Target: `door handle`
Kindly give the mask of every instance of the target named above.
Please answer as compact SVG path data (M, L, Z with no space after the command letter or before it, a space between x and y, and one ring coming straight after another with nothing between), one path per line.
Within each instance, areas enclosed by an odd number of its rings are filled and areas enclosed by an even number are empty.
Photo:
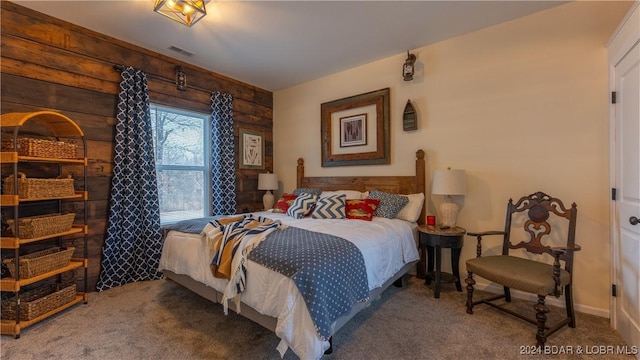
M638 218L634 216L633 216L629 218L629 221L631 225L636 225L640 222Z

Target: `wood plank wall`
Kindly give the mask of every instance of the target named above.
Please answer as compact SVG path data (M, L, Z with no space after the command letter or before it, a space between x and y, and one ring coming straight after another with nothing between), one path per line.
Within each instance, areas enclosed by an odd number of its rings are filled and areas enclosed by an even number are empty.
M119 88L120 74L112 68L114 64L121 64L144 70L149 76L150 102L209 114L211 91L229 92L234 96L234 132L236 136L236 154L238 154L238 131L240 127L265 132L266 170L273 172L272 119L273 98L270 92L119 40L60 20L3 0L1 5L1 112L25 112L46 109L60 112L75 120L86 134L89 163L87 188L89 192L88 216L90 232L89 243L89 290L93 291L99 275L102 250L107 225L109 191L112 173L114 132L116 99ZM262 191L257 191L257 174L264 171L237 169L237 212L259 210L262 206ZM174 83L176 65L182 65L191 87L186 91L178 91ZM71 209L78 209L78 204L67 204Z

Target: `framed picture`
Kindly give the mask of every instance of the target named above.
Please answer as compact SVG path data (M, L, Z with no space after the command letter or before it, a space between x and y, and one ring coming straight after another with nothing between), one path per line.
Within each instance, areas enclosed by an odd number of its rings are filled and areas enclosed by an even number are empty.
M344 117L340 118L340 147L358 146L367 144L366 137L366 126L367 114L359 114L359 115Z
M240 163L239 167L242 169L265 169L265 163L264 152L265 154L264 136L263 132L245 129L239 129L240 147Z
M390 94L390 89L386 88L370 92L328 102L321 104L321 139L322 167L341 166L390 164L390 114L389 110Z

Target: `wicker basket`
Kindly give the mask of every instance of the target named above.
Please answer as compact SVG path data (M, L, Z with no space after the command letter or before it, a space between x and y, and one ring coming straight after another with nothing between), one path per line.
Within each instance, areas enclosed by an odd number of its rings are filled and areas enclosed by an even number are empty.
M58 247L53 247L48 249L47 249L22 256L19 257L20 269L20 279L26 279L55 270L64 267L68 265L75 250L75 247L62 248ZM14 279L16 274L15 258L8 258L2 261L8 266L9 271Z
M23 199L51 198L72 196L75 194L74 185L74 179L69 176L68 178L60 179L27 178L25 173L19 173L20 177L18 181L18 196ZM14 176L11 175L4 179L3 194L8 195L14 195Z
M76 284L48 284L25 292L19 295L20 303L20 321L26 321L34 319L42 315L74 300L76 295ZM11 320L15 320L15 313L17 306L17 300L15 296L10 298L2 300L1 309L2 319Z
M29 138L19 138L17 149L14 148L13 139L2 140L2 151L12 151L17 150L18 155L23 156L54 158L73 159L77 158L77 152L75 144L68 143L43 139Z
M19 238L32 238L65 232L70 230L75 219L75 213L70 213L64 214L55 213L51 214L20 218L18 222ZM16 235L14 220L12 219L7 219L6 221L15 236Z

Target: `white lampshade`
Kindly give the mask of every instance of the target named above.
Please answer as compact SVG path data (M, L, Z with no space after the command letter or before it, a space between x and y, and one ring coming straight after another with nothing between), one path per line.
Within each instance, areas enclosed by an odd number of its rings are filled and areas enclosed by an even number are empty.
M432 194L441 195L465 195L466 191L466 178L464 170L456 170L448 169L446 170L435 170L433 175L432 186Z
M466 191L466 178L464 170L451 170L450 168L446 170L435 170L432 182L432 194L439 195L445 195L445 199L440 205L439 209L441 222L441 226L447 226L451 227L455 226L459 209L458 205L451 199L451 195L465 195Z
M262 173L258 175L258 190L267 190L263 197L263 205L265 210L271 209L275 201L274 196L271 192L271 190L278 190L278 179L276 174L270 173Z
M270 173L260 173L258 176L258 189L261 190L277 190L278 188L278 179L276 174Z

